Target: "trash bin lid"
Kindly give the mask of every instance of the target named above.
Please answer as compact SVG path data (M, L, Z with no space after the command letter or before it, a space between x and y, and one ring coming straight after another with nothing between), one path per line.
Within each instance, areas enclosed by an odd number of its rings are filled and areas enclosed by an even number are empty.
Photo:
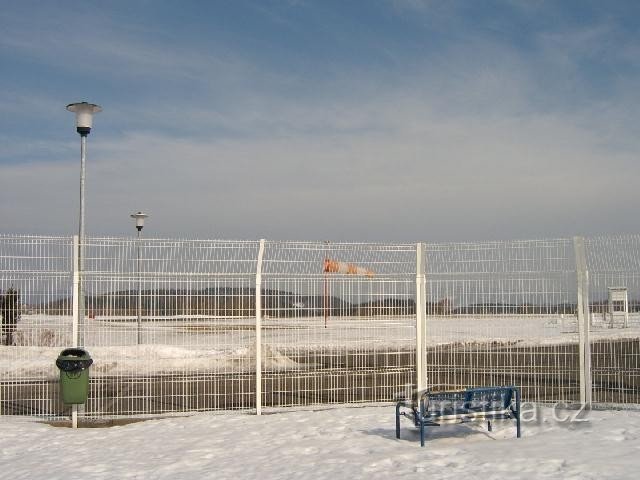
M68 348L61 352L56 361L56 366L61 370L67 372L75 372L84 370L88 368L93 364L93 360L87 351L81 348Z
M61 357L67 356L78 357L83 357L90 358L90 356L89 352L81 348L75 347L73 348L68 348L62 351L59 355Z

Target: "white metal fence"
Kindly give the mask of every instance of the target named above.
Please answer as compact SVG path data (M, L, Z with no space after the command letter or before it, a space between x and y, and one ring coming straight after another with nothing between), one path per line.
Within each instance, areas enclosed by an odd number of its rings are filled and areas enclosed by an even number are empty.
M640 397L640 301L640 236L627 236L594 238L585 240L589 277L589 294L591 310L590 326L591 344L590 366L593 397L594 402L605 404L640 404ZM612 286L625 288L628 295L628 311L626 315L622 312L609 312L609 290Z
M257 410L294 406L391 401L399 393L412 388L453 388L480 385L514 384L520 386L527 401L640 405L640 236L479 243L399 245L256 241L243 242L142 239L87 238L83 249L84 269L80 275L77 258L79 247L73 238L0 236L0 298L5 300L11 287L18 292L20 318L10 338L11 325L4 326L0 356L0 414L23 414L56 417L70 412L59 400L58 372L54 362L63 347L82 345L92 355L90 394L83 415L96 417L139 416L202 410ZM624 288L628 299L626 317L610 312L609 288Z
M574 245L571 240L494 242L478 244L457 244L427 245L426 270L427 294L427 325L425 330L426 368L429 382L452 388L473 385L517 385L522 388L523 398L534 401L556 401L579 402L580 395L579 341L576 310L577 298L577 280Z

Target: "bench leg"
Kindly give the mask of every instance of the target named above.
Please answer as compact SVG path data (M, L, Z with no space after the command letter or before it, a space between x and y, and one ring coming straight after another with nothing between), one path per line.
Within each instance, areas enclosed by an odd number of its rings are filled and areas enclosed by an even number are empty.
M516 428L517 438L521 438L521 430L520 409L520 392L518 388L515 389L516 403L516 410L515 414L516 418Z

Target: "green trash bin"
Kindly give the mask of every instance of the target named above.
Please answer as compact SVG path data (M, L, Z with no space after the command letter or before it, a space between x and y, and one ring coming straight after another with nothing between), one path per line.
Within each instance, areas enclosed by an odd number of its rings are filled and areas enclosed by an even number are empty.
M62 351L55 362L60 371L60 389L62 400L65 404L84 404L87 400L89 385L89 368L92 364L93 360L87 351L81 348L69 348Z

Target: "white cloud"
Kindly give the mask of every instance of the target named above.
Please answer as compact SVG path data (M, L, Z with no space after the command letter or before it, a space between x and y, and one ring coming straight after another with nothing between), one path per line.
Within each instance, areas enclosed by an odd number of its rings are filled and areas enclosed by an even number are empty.
M130 79L136 89L147 84L139 79L158 78L158 90L134 100L118 100L104 109L89 140L87 171L87 228L94 234L131 234L130 212L149 211L148 235L244 238L365 240L372 241L469 240L488 238L537 237L640 230L633 207L637 204L635 179L639 177L637 115L628 99L637 99L634 77L618 83L610 96L581 103L563 98L577 70L572 54L608 35L607 27L571 32L569 37L542 36L539 50L530 56L488 37L474 38L473 44L455 43L423 60L395 59L404 69L379 73L355 67L320 78L269 68L236 51L188 51L178 45L160 46L133 26L118 27L108 21L94 31L89 53L96 75L112 75L115 80ZM77 145L71 141L51 142L50 152L58 163L36 162L3 166L0 210L6 230L13 232L70 233L76 232L78 176ZM0 34L1 41L42 62L67 65L87 32L60 32L52 21L37 40L13 30ZM19 115L31 102L18 91L14 103L1 96L0 105ZM37 140L26 147L37 153L47 149L47 140ZM64 107L60 101L44 95L49 109ZM0 153L6 159L21 151L5 146ZM547 78L565 79L562 87L557 87Z
M87 230L98 234L127 233L130 229L128 214L139 209L151 212L149 234L202 237L379 240L402 241L491 238L510 236L552 236L608 230L633 231L639 229L632 210L638 168L629 169L629 155L600 149L593 131L576 125L574 117L557 115L489 118L478 116L443 118L417 108L393 102L367 106L382 119L379 130L349 128L363 123L359 108L342 118L353 118L341 132L320 135L310 132L278 137L231 140L191 140L137 133L114 142L91 138L87 173ZM77 162L59 164L15 165L5 169L3 194L11 199L10 206L3 202L3 218L11 218L15 230L33 231L36 217L39 231L59 233L75 231L77 184ZM329 122L320 115L310 122Z

